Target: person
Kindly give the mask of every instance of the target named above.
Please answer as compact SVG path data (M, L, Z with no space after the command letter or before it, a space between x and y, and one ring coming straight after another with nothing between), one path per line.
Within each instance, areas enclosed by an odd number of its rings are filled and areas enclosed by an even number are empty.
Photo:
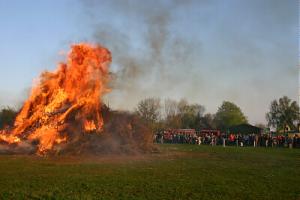
M249 135L247 134L243 136L243 140L245 144L245 145L249 146Z
M214 146L214 142L215 138L214 135L212 135L210 144L212 145L210 146Z
M223 141L223 147L227 146L226 145L226 143L225 136L222 137Z
M277 147L277 139L278 138L274 137L272 139L272 147Z
M197 139L198 145L201 145L202 140L201 142L201 136L198 136L198 141Z
M259 146L258 145L259 139L259 137L256 133L255 138L255 147Z
M269 139L267 135L265 137L265 147L268 147Z
M297 137L299 137L295 134L294 133L293 142L293 146L294 148L297 147Z
M294 138L290 137L288 139L288 146L289 148L293 148L293 139Z
M237 135L235 139L236 145L238 148L239 144L239 135Z
M163 144L164 142L164 138L162 134L160 138L160 143Z
M231 145L233 145L235 140L235 136L232 134L230 134L229 139Z
M298 134L297 134L295 139L296 143L296 146L294 147L299 148L300 146L300 138Z

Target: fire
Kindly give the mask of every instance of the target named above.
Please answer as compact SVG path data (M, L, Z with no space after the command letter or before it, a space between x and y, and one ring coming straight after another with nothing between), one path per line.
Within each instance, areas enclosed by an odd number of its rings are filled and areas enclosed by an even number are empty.
M85 133L100 134L104 125L101 113L101 99L109 90L107 86L109 79L109 65L111 61L111 54L106 48L96 45L81 43L72 46L67 58L67 62L59 64L55 72L50 72L46 71L41 74L37 85L33 87L30 96L23 106L15 121L14 126L10 131L2 130L0 133L0 141L11 144L26 141L37 143L38 153L42 154L53 149L55 145L63 143L72 138L76 138Z
M86 120L84 124L84 127L85 131L89 132L92 131L96 130L96 126L93 120L92 121Z

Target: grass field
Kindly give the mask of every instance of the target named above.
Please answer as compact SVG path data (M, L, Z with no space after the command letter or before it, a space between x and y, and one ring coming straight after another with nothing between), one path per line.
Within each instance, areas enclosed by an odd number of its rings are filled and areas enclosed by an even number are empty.
M33 156L13 156L4 155L0 156L0 199L289 199L300 200L300 149L247 148L198 146L194 145L160 145L161 153L144 156L115 156L93 157L66 157L44 158Z

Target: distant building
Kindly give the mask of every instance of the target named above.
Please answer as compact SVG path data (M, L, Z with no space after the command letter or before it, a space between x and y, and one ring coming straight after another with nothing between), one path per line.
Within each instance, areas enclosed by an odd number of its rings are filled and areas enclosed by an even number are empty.
M229 128L230 133L237 134L261 134L263 131L263 129L249 124L238 124L240 125L236 125Z

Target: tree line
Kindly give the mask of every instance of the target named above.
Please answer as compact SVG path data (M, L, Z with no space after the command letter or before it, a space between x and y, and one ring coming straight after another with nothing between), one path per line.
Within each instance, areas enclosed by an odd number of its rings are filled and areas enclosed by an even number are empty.
M137 106L135 112L150 125L153 131L162 130L168 128L175 128L194 129L198 130L205 129L218 129L225 132L229 128L232 126L241 124L248 123L248 119L242 111L241 108L234 103L229 101L224 101L219 107L216 113L205 113L205 106L196 103L190 104L187 100L183 99L179 101L168 99L162 101L158 98L147 98L140 101ZM276 131L281 131L285 132L287 127L293 130L296 130L299 123L299 107L296 101L293 101L286 96L284 96L277 100L273 100L270 105L269 112L266 113L267 124L258 124L259 128L271 127L276 129Z
M224 101L215 114L205 113L205 106L195 103L192 104L187 101L188 100L182 99L178 101L170 99L167 99L162 102L159 98L147 98L140 101L137 106L136 113L143 119L156 131L162 129L170 128L197 129L197 130L204 129L216 129L225 130L232 126L237 124L248 123L247 117L243 113L239 107L233 103L228 101Z
M218 129L225 132L229 127L240 124L248 123L247 118L239 106L232 102L228 101L224 101L219 107L216 113L205 113L205 106L195 103L189 103L185 98L178 101L170 99L162 100L158 98L147 98L140 101L135 108L134 112L146 122L153 131L164 130L162 129L172 128L176 129L180 128L187 129L194 129L198 130L205 129ZM279 131L285 131L288 126L291 130L296 130L299 123L299 107L296 101L293 101L285 95L278 100L274 100L270 103L269 112L266 113L267 127L272 127ZM11 107L5 107L0 110L0 129L13 126L14 121L18 112L19 111Z

